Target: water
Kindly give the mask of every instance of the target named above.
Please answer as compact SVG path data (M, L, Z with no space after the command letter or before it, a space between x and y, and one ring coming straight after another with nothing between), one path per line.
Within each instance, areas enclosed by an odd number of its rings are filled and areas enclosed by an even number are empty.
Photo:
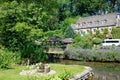
M93 62L84 62L76 61L68 60L64 60L60 62L63 64L70 65L74 65L72 64L77 65L82 65L89 66L93 69L94 75L93 79L91 80L120 80L120 63L107 63Z

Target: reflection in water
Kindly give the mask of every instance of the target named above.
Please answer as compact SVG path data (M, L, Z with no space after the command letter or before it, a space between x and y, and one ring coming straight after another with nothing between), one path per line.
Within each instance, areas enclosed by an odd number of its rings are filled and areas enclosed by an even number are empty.
M93 80L120 80L120 63L107 63L93 62L84 62L76 61L68 60L64 60L60 63L68 65L76 64L77 65L82 65L89 66L93 69L94 73L94 75Z

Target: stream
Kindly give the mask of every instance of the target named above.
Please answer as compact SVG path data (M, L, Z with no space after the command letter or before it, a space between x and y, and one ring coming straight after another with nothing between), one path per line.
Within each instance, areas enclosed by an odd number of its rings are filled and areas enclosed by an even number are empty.
M70 65L82 65L89 66L93 69L94 75L92 80L120 80L120 63L111 63L113 62L109 63L95 62L83 62L79 61L67 60L63 60L62 59L61 64Z

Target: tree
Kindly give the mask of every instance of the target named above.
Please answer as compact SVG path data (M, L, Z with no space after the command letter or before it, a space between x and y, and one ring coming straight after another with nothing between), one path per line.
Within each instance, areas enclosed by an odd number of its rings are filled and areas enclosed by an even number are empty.
M88 48L92 48L92 44L93 46L92 41L92 37L89 35L83 35L85 36L81 36L81 40L76 44L83 48L87 49Z
M91 41L93 41L93 44L97 45L101 43L103 41L99 38L95 38Z
M120 28L112 28L112 32L111 33L113 38L117 39L118 38L119 40L120 36L119 33L120 35Z
M21 57L24 58L35 59L32 61L37 61L41 59L42 59L41 56L38 60L38 58L36 58L40 55L43 55L43 48L39 51L37 51L41 48L38 48L36 50L35 44L35 40L40 39L43 37L44 37L43 32L43 31L45 32L49 30L56 30L58 26L57 25L58 21L57 16L57 11L56 13L57 8L54 6L50 4L52 4L56 1L55 0L49 3L49 1L47 4L47 2L43 4L42 5L46 4L47 6L48 7L44 7L35 2L29 3L23 2L25 1L18 2L14 0L14 1L9 2L4 2L0 7L0 39L1 39L0 43L4 46L10 50L15 52L17 51L21 52ZM44 1L48 1L50 0L46 0ZM34 56L38 56L36 57L32 57ZM53 12L55 14L52 14ZM40 46L41 47L42 47L42 45ZM49 11L48 9L49 7ZM50 12L51 14L49 14ZM57 6L57 3L56 4Z
M100 30L98 28L96 31L96 37L100 37Z
M65 31L63 37L66 38L75 38L76 34L71 26L68 26Z
M58 29L57 22L58 22L57 18L54 18L57 16L57 12L56 12L53 14L47 14L49 13L53 13L52 11L56 10L57 8L54 6L47 5L47 3L48 2L43 2L48 6L45 8L41 7L40 5L35 2L26 4L27 3L23 2L18 3L17 1L14 1L10 2L4 2L0 7L0 20L1 18L0 22L1 26L0 27L0 34L2 41L1 41L3 45L7 46L5 47L11 47L12 49L12 45L14 50L15 46L18 46L16 47L17 49L19 45L20 47L19 43L20 41L20 45L23 40L24 43L27 40L33 40L39 38L38 36L42 36L44 35L38 33L41 33L43 31L45 32L49 30L54 30ZM49 11L49 9L47 12L47 7L53 7L53 9ZM54 1L53 1L48 4L52 4L56 2ZM21 42L20 39L22 40ZM50 0L46 0L48 1Z
M107 36L107 35L109 32L108 28L105 28L103 32L103 33L105 36L106 38Z
M74 39L73 43L74 42L75 43L79 43L81 40L81 36L79 32Z

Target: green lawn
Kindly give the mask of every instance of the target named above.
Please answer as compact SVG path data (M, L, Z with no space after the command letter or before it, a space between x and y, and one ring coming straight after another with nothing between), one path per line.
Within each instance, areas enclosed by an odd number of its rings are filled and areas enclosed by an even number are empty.
M47 54L64 54L64 51L52 51L54 52L50 52Z
M84 66L76 65L69 65L55 64L50 64L52 70L55 70L58 74L64 72L65 70L70 72L74 74L76 74L81 72L85 70L85 67Z
M20 76L19 73L20 72L24 69L26 69L26 67L20 66L16 66L16 67L12 69L8 69L6 70L0 69L0 80L27 80L27 77L25 76Z
M0 80L36 80L34 79L38 80L38 79L34 78L36 77L22 76L18 74L23 70L28 69L24 66L16 66L12 69L8 69L6 70L0 69ZM69 65L55 64L50 64L51 69L56 71L57 74L55 75L57 75L64 72L65 70L70 72L74 74L74 75L78 73L80 73L85 70L84 66L76 65ZM39 79L40 80L45 80L43 79L49 76L45 76L43 77L39 77Z

